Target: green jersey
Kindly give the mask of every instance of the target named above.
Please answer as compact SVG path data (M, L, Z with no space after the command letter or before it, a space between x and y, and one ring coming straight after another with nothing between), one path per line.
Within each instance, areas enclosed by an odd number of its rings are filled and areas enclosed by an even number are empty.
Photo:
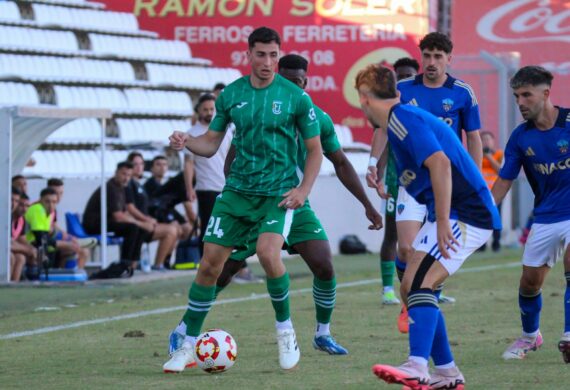
M296 172L298 147L297 142L297 134L304 140L319 135L319 125L311 99L303 90L276 73L273 83L264 88L258 89L251 86L249 76L242 77L226 87L216 101L216 115L209 126L212 131L225 131L228 125L233 122L235 126L235 132L233 142L236 148L236 157L232 164L225 188L243 193L262 196L278 196L300 184Z
M320 128L320 140L322 145L323 153L327 154L335 152L341 148L341 146L336 135L334 124L330 116L317 106L314 104L314 108ZM304 172L307 151L303 141L299 140L299 149L297 160L298 167L300 168L301 172Z

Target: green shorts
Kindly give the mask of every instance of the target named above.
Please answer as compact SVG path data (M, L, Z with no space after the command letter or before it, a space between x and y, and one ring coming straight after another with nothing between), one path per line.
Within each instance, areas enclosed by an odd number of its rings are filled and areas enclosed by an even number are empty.
M268 197L244 194L229 190L224 190L217 198L205 231L204 241L228 247L247 247L251 230L261 233L269 232L279 234L286 237L291 225L293 217L293 210L282 208L277 205L283 200L282 196Z
M386 216L395 217L396 213L396 201L398 193L398 178L394 155L390 149L386 168L385 183L386 191L392 196L385 200L386 206Z
M326 233L319 220L307 201L303 206L296 210L293 215L293 220L290 231L286 239L286 248L289 253L295 253L292 247L299 243L314 240L328 240ZM251 231L248 239L248 243L245 249L234 250L229 259L241 261L245 260L256 253L256 246L258 235L263 232Z

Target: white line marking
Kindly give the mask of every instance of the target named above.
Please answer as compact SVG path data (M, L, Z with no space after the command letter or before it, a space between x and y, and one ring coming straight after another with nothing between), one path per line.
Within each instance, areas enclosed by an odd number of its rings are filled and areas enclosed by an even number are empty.
M129 314L84 321L80 321L56 326L45 327L32 330L12 333L0 335L0 340L4 340L37 335L76 328L90 325L94 325L117 321L167 313L175 311L186 311L187 305L136 312ZM493 265L461 269L456 273L467 273L480 272L517 267L521 266L521 262L514 262L497 265ZM214 305L237 303L269 298L269 294L255 294L245 297L223 299L215 302ZM337 289L380 283L380 279L368 279L357 281L337 284ZM304 293L312 292L312 288L304 288L290 291L290 295L296 295Z

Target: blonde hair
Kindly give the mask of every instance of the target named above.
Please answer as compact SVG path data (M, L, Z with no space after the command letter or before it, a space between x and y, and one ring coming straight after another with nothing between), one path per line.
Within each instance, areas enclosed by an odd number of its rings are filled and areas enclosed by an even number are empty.
M359 90L361 86L366 86L374 96L380 99L391 99L397 97L396 82L396 75L392 70L384 66L377 64L372 64L358 72L355 81L355 88Z

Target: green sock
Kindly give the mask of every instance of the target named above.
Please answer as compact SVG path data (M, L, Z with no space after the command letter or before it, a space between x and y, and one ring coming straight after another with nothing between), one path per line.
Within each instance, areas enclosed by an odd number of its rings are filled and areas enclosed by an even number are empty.
M395 263L394 259L389 261L381 261L381 275L382 279L383 287L393 287L394 283L393 278L394 280L395 267Z
M315 277L313 280L313 294L316 310L316 318L318 323L325 324L330 323L336 300L336 278L334 277L328 281L321 280Z
M215 288L215 298L217 298L219 294L219 293L225 289L225 285L224 287L216 285Z
M289 290L290 281L289 279L289 275L286 271L285 274L280 277L274 278L267 278L267 288L275 312L276 320L279 322L283 322L290 319Z
M184 315L183 320L187 327L186 334L189 336L198 337L204 321L215 299L215 286L203 286L193 282L189 292L189 298L188 307Z

